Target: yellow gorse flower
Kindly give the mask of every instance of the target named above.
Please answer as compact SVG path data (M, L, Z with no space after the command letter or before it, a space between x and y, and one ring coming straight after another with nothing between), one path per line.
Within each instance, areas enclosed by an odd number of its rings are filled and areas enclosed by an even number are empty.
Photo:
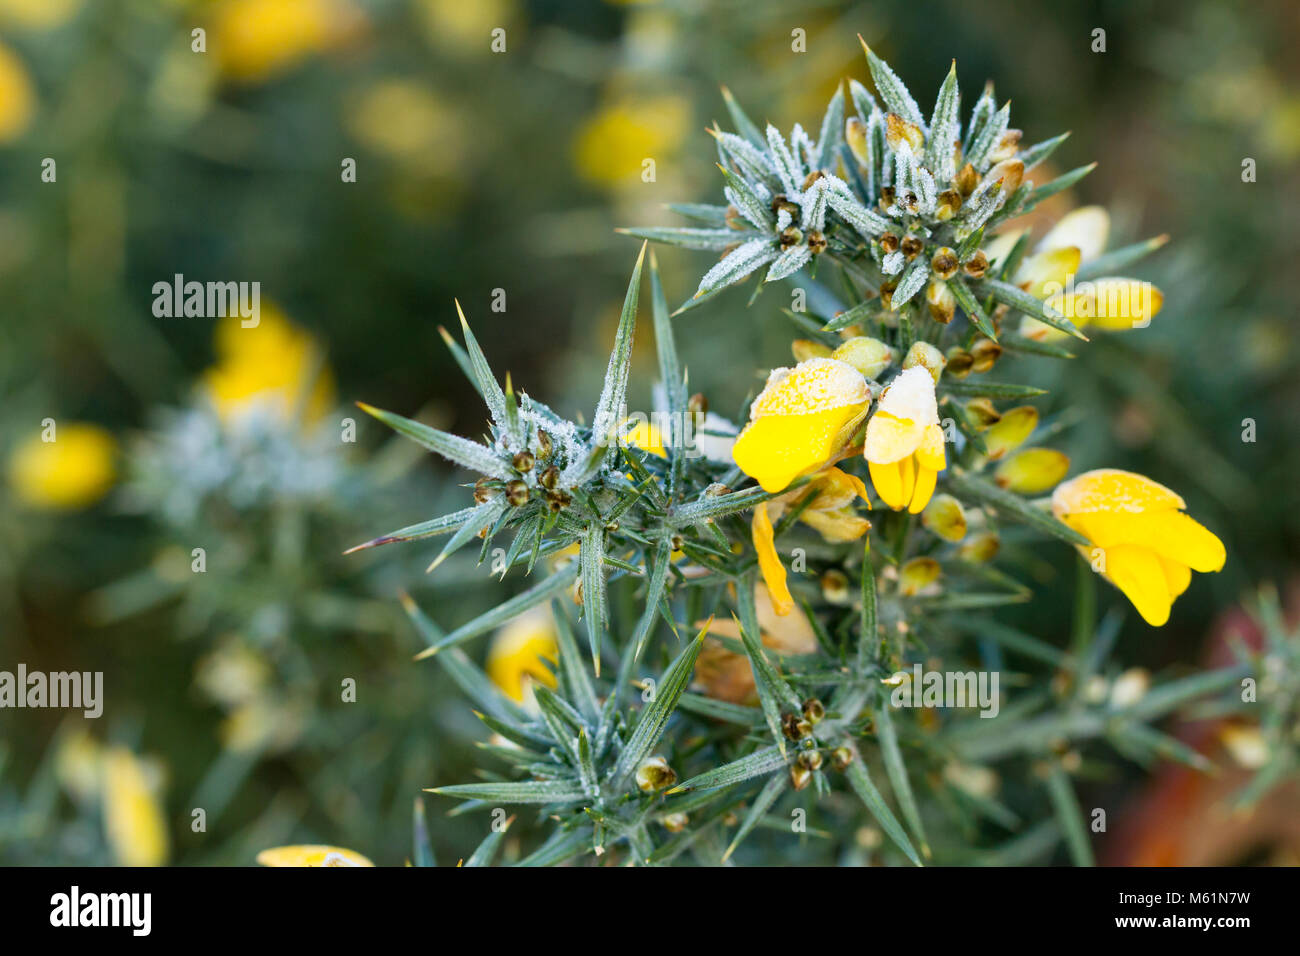
M283 421L291 421L300 407L305 421L319 420L333 402L333 379L321 363L319 346L311 336L292 324L278 308L263 303L257 326L244 328L238 315L226 318L218 324L215 337L216 363L202 375L202 384L224 422L230 422L255 409L267 410Z
M795 505L809 494L816 494L809 505L802 510L798 518L819 532L825 540L835 542L856 540L866 534L871 523L851 510L854 499L868 500L867 489L860 479L835 467L830 467L815 476L808 484L755 507L751 527L752 540L756 550L760 570L768 589L772 608L778 616L786 616L793 610L794 602L787 585L787 574L775 547L773 519L778 520L788 507Z
M326 845L292 845L267 849L260 852L256 859L260 865L271 867L374 867L373 862L357 852L344 848Z
M71 422L55 425L54 441L45 441L43 433L34 434L19 444L9 459L9 481L15 496L29 507L51 510L72 510L89 506L104 496L112 485L116 474L117 443L109 432L97 425Z
M1186 502L1172 490L1142 475L1115 469L1101 469L1085 473L1058 486L1051 499L1054 516L1089 539L1095 547L1078 549L1130 600L1146 622L1157 627L1167 622L1173 601L1190 585L1191 571L1212 572L1222 570L1227 554L1220 539L1184 512Z
M592 115L577 133L574 144L574 158L578 173L586 180L605 186L641 184L642 164L646 158L661 160L679 146L690 125L690 106L688 101L678 96L666 95L615 102Z
M556 686L555 675L542 661L557 662L558 650L554 621L547 607L535 607L509 623L496 634L489 648L486 663L486 671L490 679L509 697L518 703L528 704L532 699L532 685L535 680L550 689Z
M29 73L22 60L7 46L0 42L0 143L7 143L21 136L28 127L35 109L35 95Z
M864 451L873 485L884 502L895 511L906 508L913 514L920 513L929 501L935 489L938 473L946 467L943 431L939 424L933 376L925 367L915 366L900 373L881 396L879 406L867 425Z
M259 82L293 66L312 55L329 49L350 34L360 21L360 13L346 0L226 0L216 6L209 42L223 72L230 77L247 82Z
M864 376L850 364L830 358L811 358L792 368L773 369L763 390L751 405L750 421L734 444L733 457L737 465L769 492L780 492L796 479L819 471L839 457L869 409L871 398Z
M103 811L107 838L117 860L124 866L158 866L166 863L169 850L169 842L163 809L155 793L144 764L128 749L119 746L108 749L103 758Z

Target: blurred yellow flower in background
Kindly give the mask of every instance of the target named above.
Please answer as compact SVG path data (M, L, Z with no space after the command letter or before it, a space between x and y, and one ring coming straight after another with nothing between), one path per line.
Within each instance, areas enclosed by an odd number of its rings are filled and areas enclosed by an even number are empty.
M537 606L522 614L504 627L494 637L487 653L486 672L493 683L515 702L527 705L533 701L532 685L536 681L549 688L556 687L555 675L542 661L556 662L559 656L553 617L548 607Z
M257 410L268 411L284 422L293 421L300 408L303 420L309 423L317 421L327 412L334 400L333 380L314 338L296 326L274 305L263 303L260 310L260 321L255 327L244 328L238 315L222 319L217 326L214 342L218 361L201 376L201 384L223 421L231 422Z
M7 143L19 137L28 127L35 109L35 94L28 70L21 60L9 47L0 42L0 143Z
M1054 516L1093 542L1095 549L1078 548L1110 582L1122 591L1150 626L1161 626L1167 622L1172 603L1190 585L1191 571L1218 572L1226 562L1226 550L1219 538L1185 513L1185 501L1170 489L1142 475L1116 469L1101 469L1087 472L1059 486L1051 497Z
M900 510L905 507L914 515L923 511L935 489L938 473L946 467L943 430L939 425L933 375L924 367L919 365L902 371L883 392L877 410L868 423L863 447L873 485L882 499L891 509Z
M691 119L690 103L682 97L666 95L620 100L606 105L586 120L577 133L574 142L574 159L579 175L586 180L607 187L640 184L644 159L654 159L657 164L676 150L684 139Z
M498 28L507 29L507 43L514 38L519 9L516 0L419 0L413 0L413 5L430 43L446 51L470 55L489 54L491 50L492 31Z
M419 160L420 172L446 174L456 167L463 153L463 138L460 119L453 107L442 101L428 88L407 80L388 79L372 83L358 95L348 108L346 122L351 134L370 150L401 160Z
M257 862L263 866L274 867L374 867L372 861L357 852L339 847L324 845L292 845L262 850L257 857Z
M156 785L151 779L146 764L124 747L116 746L108 749L103 758L103 811L108 841L119 863L128 866L158 866L166 863L169 851L169 842L163 809L156 793Z
M103 768L102 761L103 749L83 726L60 735L55 753L55 774L63 788L79 803L88 803L100 795Z
M11 455L9 463L9 481L15 496L29 507L50 510L73 510L86 507L100 500L113 484L116 474L117 442L107 430L93 424L72 422L54 425L54 441L44 441L45 432L34 434L20 443Z
M344 0L224 0L214 9L209 46L223 73L239 81L255 83L265 80L298 64L312 55L327 51L347 38L358 29L362 21L360 11Z
M38 30L49 29L60 26L72 18L82 8L83 0L0 0L0 22L7 26Z

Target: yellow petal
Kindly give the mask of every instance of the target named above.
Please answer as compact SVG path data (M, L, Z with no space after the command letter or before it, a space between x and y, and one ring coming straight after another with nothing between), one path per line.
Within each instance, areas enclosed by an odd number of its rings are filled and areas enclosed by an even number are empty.
M342 867L346 866L373 867L374 865L368 858L352 850L328 845L293 845L267 849L260 852L256 859L259 864L270 867Z
M1121 278L1101 278L1091 282L1092 290L1085 290L1090 298L1091 325L1113 331L1145 326L1161 309L1163 302L1163 293L1151 283L1135 279Z
M1148 548L1165 559L1202 572L1218 572L1226 562L1226 551L1220 539L1189 515L1170 509L1137 513L1117 512L1107 513L1099 512L1074 515L1069 523L1104 550L1119 545L1134 545Z
M159 866L166 863L169 849L169 841L163 809L152 788L144 763L126 748L119 746L109 749L104 758L104 783L103 796L104 822L108 841L118 861L124 866Z
M766 503L755 506L751 528L752 538L758 559L760 571L769 591L772 609L780 616L788 615L795 605L786 583L787 575L775 548L773 528Z
M1120 545L1105 549L1106 577L1114 583L1129 599L1147 623L1157 628L1168 621L1172 600L1163 566L1155 553L1143 547L1131 545Z
M928 504L935 489L937 481L937 472L920 464L917 469L916 483L909 507L909 512L913 514L921 513Z
M902 500L904 504L910 503L914 494L916 482L916 465L914 456L909 456L898 463L902 496Z
M936 472L946 469L945 435L940 425L930 425L926 429L923 439L916 451L917 465Z
M45 441L46 434L36 433L19 443L8 462L9 480L15 496L29 507L52 510L72 510L89 506L104 496L113 484L116 473L117 444L111 433L98 426L80 422L69 422L55 425L52 441Z
M800 520L817 530L825 540L832 542L843 542L857 540L867 533L871 526L870 522L847 507L833 510L807 509L800 515Z
M642 418L637 420L635 425L622 434L622 440L625 444L662 458L667 458L661 431L655 424Z
M1191 569L1185 564L1170 560L1162 556L1160 560L1164 571L1168 588L1171 598L1176 598L1185 592L1191 581Z
M1072 246L1080 250L1081 262L1087 262L1099 256L1105 250L1108 239L1110 222L1108 212L1102 206L1086 206L1074 210L1062 217L1040 242L1039 250L1049 250Z
M1146 511L1181 510L1186 507L1184 500L1175 492L1143 475L1118 469L1095 469L1081 474L1059 486L1052 495L1052 510L1059 519L1067 515L1097 512L1115 512L1140 513Z
M938 581L942 573L942 568L938 561L927 557L920 557L907 561L899 571L899 589L901 594L908 596L913 596Z
M896 462L887 464L878 464L868 461L868 467L872 483L876 491L887 506L895 510L901 509L906 502L903 495L901 464Z
M925 507L921 522L925 528L943 539L954 542L962 540L967 533L968 523L964 510L960 502L949 494L936 495Z
M736 441L732 454L737 465L768 492L779 492L797 478L821 468L841 450L847 440L845 433L858 424L866 410L865 406L846 406L809 414L768 416L752 421L744 430Z
M926 426L911 419L898 417L886 411L878 409L875 415L868 421L864 444L864 455L868 461L883 464L900 461L911 456L925 437Z
M1077 246L1067 246L1041 251L1023 261L1016 273L1015 282L1036 298L1043 299L1064 289L1069 277L1078 272L1082 253Z

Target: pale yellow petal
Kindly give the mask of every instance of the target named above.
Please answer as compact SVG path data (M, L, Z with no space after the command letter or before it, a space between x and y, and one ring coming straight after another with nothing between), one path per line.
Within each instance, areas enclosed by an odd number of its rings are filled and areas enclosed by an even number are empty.
M892 509L899 510L906 504L903 494L901 467L900 463L878 464L868 461L869 472L874 488L886 505Z
M349 849L326 845L293 845L267 849L260 852L256 859L259 864L270 867L344 867L348 866L373 867L373 863L366 857Z
M1183 510L1186 506L1182 498L1170 489L1140 474L1117 469L1097 469L1081 474L1057 487L1052 497L1053 512L1059 518L1069 514L1115 511L1133 513L1151 510Z
M911 419L898 417L880 408L868 422L864 443L864 455L870 463L885 464L899 461L912 455L924 439L927 427Z
M1080 249L1081 262L1087 262L1098 257L1106 249L1110 225L1109 213L1102 206L1086 206L1074 210L1062 217L1039 243L1039 250L1049 250L1072 246Z
M918 447L915 455L918 466L937 472L944 470L946 466L946 454L945 437L942 427L936 424L928 426L922 441Z
M1015 274L1016 284L1038 299L1044 299L1063 290L1069 277L1077 273L1081 259L1081 252L1077 246L1067 246L1039 252L1023 261Z

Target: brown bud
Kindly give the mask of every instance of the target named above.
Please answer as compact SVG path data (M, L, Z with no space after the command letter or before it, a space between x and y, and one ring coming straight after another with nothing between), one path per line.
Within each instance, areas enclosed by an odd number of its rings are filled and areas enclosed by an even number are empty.
M948 189L939 193L935 217L941 221L948 221L959 211L962 205L962 196L956 189Z
M548 491L546 495L547 506L551 512L556 513L560 512L567 508L571 502L572 498L568 493L561 491Z
M963 198L969 197L979 183L980 179L978 174L971 163L967 162L961 168L952 183Z
M812 771L801 765L797 764L790 769L791 782L794 789L798 791L806 788L812 777Z
M782 247L787 248L795 245L802 241L803 237L803 233L796 227L792 225L785 228L780 235L779 240Z
M956 304L955 296L945 281L934 280L929 283L926 293L926 303L931 316L936 322L946 325L951 322L955 314Z
M824 599L833 604L844 604L850 599L850 584L846 575L837 569L830 569L821 576L820 585Z
M971 370L975 373L983 373L989 371L994 365L1002 353L1002 347L996 342L987 338L982 338L975 342L970 350L973 362Z
M539 483L546 491L553 491L558 485L561 475L560 469L552 464L542 472L539 477Z
M475 484L473 494L475 501L481 504L491 500L499 495L501 487L499 482L494 479L484 477L479 479Z
M887 254L892 253L898 250L900 246L900 241L898 236L891 232L886 232L880 236L878 241L882 251Z
M526 450L518 453L512 458L512 466L517 472L526 473L532 470L535 464L535 458L531 452Z
M709 407L708 401L706 397L703 393L698 392L691 395L688 400L687 407L687 411L694 415L703 415L707 414Z
M956 345L947 351L947 363L945 370L949 375L958 378L963 378L970 373L973 363L973 358L969 352Z
M977 250L963 265L963 271L972 278L982 278L989 267L989 261L983 250Z
M991 427L999 422L1003 418L1002 413L998 411L992 400L987 397L981 397L972 400L965 405L965 409L974 421L977 427L983 430Z
M909 236L902 239L900 245L900 249L906 259L910 260L914 259L923 251L924 243L919 239L913 236Z
M537 452L538 457L544 460L550 458L553 451L553 443L550 434L543 429L539 429L536 436Z
M673 551L680 551L686 541L681 534L673 534L670 540L670 546Z
M895 203L895 190L892 186L881 187L881 196L879 204L882 211L887 209Z
M819 254L825 250L827 246L827 241L822 233L816 230L812 230L808 235L808 245L813 254Z
M742 231L753 227L748 223L734 206L729 205L726 210L724 216L724 221L727 227L733 230Z
M524 505L529 501L530 496L530 492L526 483L519 479L509 481L505 486L506 496L508 501L512 506L517 507Z
M854 754L852 750L845 746L841 746L834 749L831 754L832 765L839 771L845 771L854 761Z
M806 720L810 723L814 725L822 720L825 716L825 708L821 701L815 698L809 698L804 701L802 705L802 711Z
M802 190L807 190L818 180L824 177L824 173L820 170L813 170L806 178L802 185Z
M810 734L812 730L812 724L798 714L788 713L782 717L782 730L785 736L792 740L798 740Z
M931 260L931 268L936 277L943 280L951 278L956 272L960 264L953 249L945 246L938 249Z
M799 765L805 767L809 770L815 771L821 767L823 762L823 758L821 752L817 750L807 750L800 753L797 758Z

